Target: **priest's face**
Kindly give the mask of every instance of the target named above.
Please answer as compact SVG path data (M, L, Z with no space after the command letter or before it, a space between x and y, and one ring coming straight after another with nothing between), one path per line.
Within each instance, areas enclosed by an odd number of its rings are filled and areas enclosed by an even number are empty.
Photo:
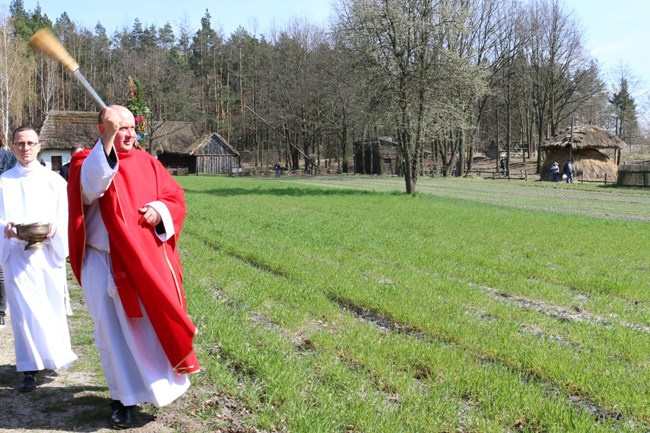
M18 162L19 163L24 166L28 166L35 162L41 148L38 136L36 132L32 130L25 130L15 133L13 140L12 150L15 155Z
M116 152L129 152L135 144L137 139L137 135L135 131L135 122L134 117L130 110L122 106L118 107L114 107L118 112L120 116L119 130L114 140L114 144Z

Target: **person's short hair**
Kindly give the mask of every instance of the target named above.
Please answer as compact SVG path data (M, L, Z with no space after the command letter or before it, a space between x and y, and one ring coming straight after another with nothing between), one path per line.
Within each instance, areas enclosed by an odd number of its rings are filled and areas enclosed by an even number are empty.
M33 131L36 133L38 132L32 127L28 125L22 125L13 130L12 135L12 143L15 139L15 135L18 133L25 131Z
M70 148L70 155L72 155L76 153L77 151L82 150L85 148L81 145L75 145Z

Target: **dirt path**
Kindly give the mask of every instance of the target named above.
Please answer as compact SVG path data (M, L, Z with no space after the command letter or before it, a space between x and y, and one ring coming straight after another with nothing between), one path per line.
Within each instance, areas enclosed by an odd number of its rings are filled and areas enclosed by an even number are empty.
M97 361L89 360L89 356L83 354L83 350L89 350L90 344L83 348L72 347L80 358L69 370L51 371L47 370L39 376L38 388L30 393L22 393L18 391L23 376L15 371L15 356L11 326L11 313L8 311L7 326L0 326L0 406L2 413L0 417L0 432L113 432L109 420L110 413L108 391L103 376L95 371ZM168 432L195 432L208 431L206 427L197 422L195 418L185 415L196 401L199 390L193 386L187 394L172 404L161 409L157 409L150 405L143 405L136 410L133 427L129 432L163 433ZM75 320L69 320L72 334L76 331L75 327L89 326L89 320ZM72 304L75 315L87 315L85 308L79 300ZM80 290L79 287L71 284L71 290Z

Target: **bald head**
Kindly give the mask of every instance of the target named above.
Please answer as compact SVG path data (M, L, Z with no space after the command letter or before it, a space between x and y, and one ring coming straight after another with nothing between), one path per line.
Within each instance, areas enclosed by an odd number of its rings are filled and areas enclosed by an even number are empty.
M116 152L128 152L132 149L136 142L137 136L135 132L135 120L133 114L126 107L119 105L111 105L101 111L99 117L99 129L102 136L102 140L105 145L113 144Z

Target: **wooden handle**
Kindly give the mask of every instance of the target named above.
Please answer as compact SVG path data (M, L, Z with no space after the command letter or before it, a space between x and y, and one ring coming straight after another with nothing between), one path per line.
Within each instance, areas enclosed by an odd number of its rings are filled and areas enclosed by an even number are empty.
M79 69L79 65L71 56L56 36L52 32L49 28L43 28L39 30L30 38L29 45L59 62L71 73L73 73Z

